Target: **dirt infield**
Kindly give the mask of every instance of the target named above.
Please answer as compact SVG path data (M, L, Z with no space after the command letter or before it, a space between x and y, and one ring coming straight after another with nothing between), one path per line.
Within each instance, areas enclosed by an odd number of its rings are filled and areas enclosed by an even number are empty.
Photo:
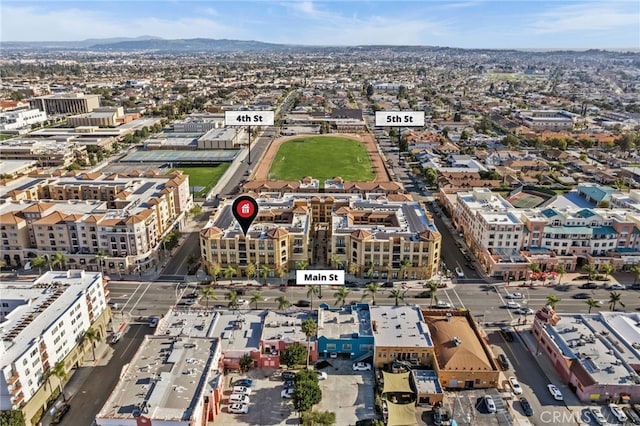
M351 134L331 133L324 136L331 136L342 137L362 142L365 146L371 162L373 170L376 176L374 182L387 182L391 181L384 162L378 151L374 136L370 134ZM273 140L259 163L254 170L253 180L268 180L268 174L279 148L282 143L290 140L308 137L315 137L324 135L296 135L283 137Z

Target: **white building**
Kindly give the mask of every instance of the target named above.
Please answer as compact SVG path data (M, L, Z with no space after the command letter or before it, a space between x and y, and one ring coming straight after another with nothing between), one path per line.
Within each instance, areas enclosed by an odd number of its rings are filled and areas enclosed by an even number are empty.
M26 110L18 110L0 113L0 130L5 131L13 131L46 121L48 117L46 113L37 109L30 109Z
M2 296L0 312L0 332L1 338L0 363L2 370L0 377L0 410L22 410L29 424L43 407L60 379L52 375L47 381L47 371L62 361L67 372L82 360L84 350L90 349L80 344L85 333L91 326L104 338L109 315L106 298L108 294L101 273L88 273L82 270L49 271L31 283L15 282L4 282L0 284Z

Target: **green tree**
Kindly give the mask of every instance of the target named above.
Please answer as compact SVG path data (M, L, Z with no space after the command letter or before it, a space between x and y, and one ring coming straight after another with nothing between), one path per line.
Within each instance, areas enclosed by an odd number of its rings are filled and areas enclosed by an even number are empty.
M336 305L340 303L342 308L345 304L348 296L350 292L348 288L342 286L334 293L334 297L336 300Z
M302 332L306 335L307 339L307 360L306 365L309 366L310 347L310 343L311 337L315 336L317 331L317 324L313 318L307 318L301 322L301 326Z
M164 250L169 251L169 252L178 245L179 241L180 233L178 230L173 230L164 236L161 240Z
M596 308L599 307L599 302L592 298L588 298L585 302L588 306L589 307L588 312L590 315L592 308Z
M208 309L209 300L217 300L217 295L216 297L214 288L210 287L204 287L200 289L201 294L201 298L205 300L206 304L206 308Z
M357 273L359 268L358 269L358 264L355 262L350 262L348 266L348 273L352 275L356 276Z
M528 268L532 274L536 273L540 273L541 271L540 265L537 263L530 263L528 266ZM533 282L533 279L532 280Z
M53 257L50 261L50 266L54 267L59 266L61 270L63 267L69 259L68 258L65 254L60 252L56 252L53 256Z
M218 263L213 263L209 268L209 274L213 277L214 281L214 285L217 285L217 279L220 274L222 270L221 265Z
M407 259L403 259L401 262L400 267L400 273L403 278L403 279L407 279L407 271L410 266L412 266L412 265L411 261Z
M603 264L605 265L601 265L600 269L605 275L605 281L608 281L609 276L615 271L615 267L613 265L607 264Z
M295 392L293 396L293 400L294 408L301 414L311 409L316 404L320 402L322 398L322 393L316 379L315 383L312 379L296 379Z
M430 306L434 306L434 302L437 303L437 294L438 286L436 282L434 281L430 281L426 283L428 287L431 295L431 302Z
M424 169L424 174L425 180L428 186L435 186L437 182L438 176L437 172L432 168L428 167Z
M253 263L251 262L247 264L245 268L245 271L247 278L254 278L256 274L256 269L257 271L256 265Z
M240 369L242 372L246 372L254 365L254 361L252 357L248 354L245 354L240 358L239 363Z
M189 211L190 215L194 218L196 218L201 214L203 209L201 205L197 204L195 204Z
M363 299L367 297L367 296L371 296L372 300L372 305L376 306L376 296L379 291L380 287L380 283L374 282L370 282L365 286L364 290Z
M229 291L225 297L228 302L228 307L232 309L237 309L239 306L239 300L240 298L237 292L232 290L233 291Z
M303 413L302 418L302 426L332 426L336 424L336 415L334 412L326 411L309 411Z
M224 275L225 279L229 279L231 284L232 282L233 284L233 275L234 277L237 273L237 271L233 266L229 265L228 267L224 269Z
M287 366L291 366L300 365L304 363L305 358L307 355L307 350L299 343L296 342L292 344L285 347L281 354L281 362Z
M254 304L254 309L258 310L258 303L265 300L264 299L264 298L259 291L254 291L256 292L253 292L250 299L250 303L253 304Z
M282 311L286 309L290 306L290 302L286 297L282 295L275 299L278 304L278 310L280 310Z
M104 261L107 256L107 254L105 250L99 249L101 250L98 250L95 256L96 263L98 264L101 274L104 275Z
M298 270L305 270L307 269L309 265L308 261L304 260L300 260L295 263L295 268Z
M38 269L38 273L41 274L41 269L47 265L47 261L44 257L38 256L31 260L31 266Z
M562 264L561 264L557 267L556 272L557 272L559 277L559 281L558 284L561 284L562 280L564 276L567 272L566 267Z
M333 253L331 257L332 263L334 268L339 269L341 269L343 264L342 260L340 258L337 254Z
M94 362L96 360L95 347L95 343L101 341L101 337L99 332L95 329L91 327L85 331L83 337L91 344L93 357Z
M395 299L395 306L399 306L399 301L404 301L404 296L401 289L393 289L389 291L389 297Z
M588 280L591 281L597 273L597 269L595 265L587 264L586 263L583 267L583 271L587 273L588 275Z
M20 410L4 410L0 412L0 425L5 426L26 426L26 421L23 412Z
M318 296L320 292L320 288L319 285L310 285L307 291L307 295L310 299L310 309L313 310L313 302L314 296Z
M264 281L265 286L267 283L267 279L269 275L270 271L270 268L267 266L269 265L262 265L261 270L261 275Z
M558 304L561 300L562 299L553 294L551 294L546 297L547 306L548 305L553 309L555 309L557 302Z
M634 284L633 282L634 286L640 278L640 265L636 264L630 268L630 272L634 273Z
M609 295L609 305L610 311L615 311L616 305L620 304L624 309L625 305L621 300L621 294L618 292L610 292Z
M374 268L372 264L366 271L366 275L370 281L371 280L373 279L374 272Z
M63 399L67 399L64 397L64 382L69 378L64 362L59 360L50 370L51 371L50 375L57 377L59 380L59 389Z

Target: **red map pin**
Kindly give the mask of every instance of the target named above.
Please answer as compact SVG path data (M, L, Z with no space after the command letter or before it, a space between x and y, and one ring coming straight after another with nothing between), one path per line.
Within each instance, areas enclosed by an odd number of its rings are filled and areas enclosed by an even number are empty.
M254 198L245 195L237 198L235 200L232 207L233 215L241 227L245 236L250 226L258 214L258 204Z

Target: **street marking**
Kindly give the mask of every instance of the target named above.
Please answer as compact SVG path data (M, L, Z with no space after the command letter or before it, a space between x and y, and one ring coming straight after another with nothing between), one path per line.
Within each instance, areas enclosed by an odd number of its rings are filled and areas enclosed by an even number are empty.
M140 302L142 298L146 293L149 289L151 285L151 283L148 283L146 288L144 290L140 295L137 300L133 305L129 311L129 315L132 315L132 312Z
M456 291L455 288L450 289L452 290L454 294L457 298L460 303L461 307L466 309L466 308L462 300Z

